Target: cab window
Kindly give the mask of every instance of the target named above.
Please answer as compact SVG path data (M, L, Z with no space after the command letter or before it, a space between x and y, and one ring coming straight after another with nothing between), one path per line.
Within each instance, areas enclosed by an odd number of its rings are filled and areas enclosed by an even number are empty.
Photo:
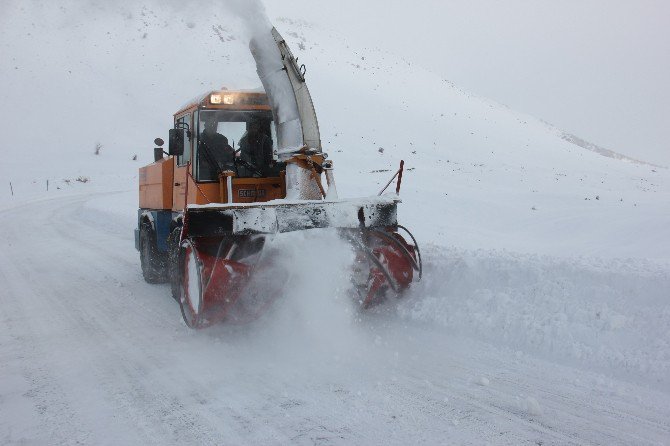
M274 145L275 137L271 111L200 110L198 114L198 143L195 148L194 163L196 180L204 182L211 181L218 181L218 171L228 169L234 171L237 177L260 177L279 176L279 170L283 167L275 162L276 157Z

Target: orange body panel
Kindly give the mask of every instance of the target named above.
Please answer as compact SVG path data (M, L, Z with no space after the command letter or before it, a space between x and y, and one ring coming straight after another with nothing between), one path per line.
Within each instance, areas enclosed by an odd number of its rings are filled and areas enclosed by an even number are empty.
M172 209L172 199L173 161L170 157L158 161L139 169L139 208L162 209Z
M186 188L187 172L188 166L174 166L174 182L169 185L173 188L171 208L175 211L179 211L184 209ZM189 187L189 189L193 187L192 183Z
M174 158L169 157L139 169L139 207L145 209L171 209L175 211L180 211L184 209L184 204L194 204L227 203L227 188L225 180L221 183L195 183L191 177L187 175L187 166L175 166ZM244 203L263 202L286 197L284 177L272 178L233 178L233 203ZM185 194L188 188L188 200L185 200ZM186 184L188 176L188 187Z
M242 203L263 202L271 200L285 198L285 183L282 177L276 177L274 178L233 178L232 182L233 196L233 203ZM188 194L188 204L227 203L227 189L225 179L222 184L218 183L195 183L189 177ZM183 210L183 205L178 207Z
M221 202L219 195L219 183L197 183L197 187L191 178L189 177L188 204L207 204L213 202Z
M232 180L233 198L233 203L242 203L263 202L276 199L280 199L285 197L285 184L283 179L279 177L273 178L235 178ZM227 188L224 183L222 186L221 201L224 202L227 200Z

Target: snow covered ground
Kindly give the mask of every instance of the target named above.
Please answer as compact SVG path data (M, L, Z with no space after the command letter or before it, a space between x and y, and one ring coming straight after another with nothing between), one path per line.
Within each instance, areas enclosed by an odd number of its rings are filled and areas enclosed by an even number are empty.
M132 235L135 224L137 168L151 160L151 139L166 135L171 113L197 92L170 82L163 98L151 86L143 95L129 83L152 63L151 52L174 31L146 9L124 21L125 30L141 29L150 35L131 44L120 36L96 42L121 59L138 61L121 80L105 76L108 88L98 92L99 69L76 65L76 52L60 62L76 66L73 85L63 75L53 79L65 96L77 85L74 101L95 93L100 100L92 119L78 108L61 114L41 132L6 132L0 169L0 221L7 237L0 255L0 444L669 444L670 430L670 174L667 168L608 157L571 143L559 129L463 91L446 80L385 49L365 48L338 33L289 18L274 21L308 69L308 80L319 118L324 147L334 161L340 196L375 195L403 158L406 163L399 220L415 233L424 253L425 277L404 299L360 315L345 297L347 250L327 231L277 236L275 248L310 245L310 251L286 249L286 264L295 265L291 293L281 297L261 319L247 325L219 326L196 332L186 329L167 285L148 285L142 280ZM178 35L234 57L246 50L232 26L224 30L186 21ZM4 74L3 97L12 102L37 72ZM207 72L202 89L228 82L220 74ZM82 29L64 27L53 30L74 41ZM11 54L19 72L32 62L25 55ZM99 156L92 154L96 133L104 147ZM104 31L117 18L92 24ZM34 147L48 147L36 162ZM82 125L74 129L65 124L76 117ZM126 92L138 100L119 99Z
M670 283L667 271L654 274L624 265L589 265L507 253L428 250L426 280L402 301L362 315L353 309L342 287L347 254L332 233L288 234L274 242L286 247L296 242L309 242L310 253L288 250L286 262L297 267L291 279L294 292L277 300L272 309L255 322L244 325L223 325L200 331L186 329L168 286L144 284L132 244L134 193L84 194L15 207L1 214L8 242L0 254L0 275L3 285L0 304L2 368L0 418L4 444L322 444L666 444L670 433L667 373L667 313L649 314L663 308L661 291ZM619 284L641 305L623 304ZM328 259L319 253L328 248Z

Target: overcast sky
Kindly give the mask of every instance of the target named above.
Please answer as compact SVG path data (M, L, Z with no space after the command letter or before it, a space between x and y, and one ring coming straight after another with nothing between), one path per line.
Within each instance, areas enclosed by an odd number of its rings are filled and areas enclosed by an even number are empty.
M458 86L544 120L601 146L648 161L670 166L670 0L562 0L558 1L532 0L423 0L419 1L369 0L316 1L312 0L265 0L269 16L301 17L348 34L360 44L388 48L455 82Z

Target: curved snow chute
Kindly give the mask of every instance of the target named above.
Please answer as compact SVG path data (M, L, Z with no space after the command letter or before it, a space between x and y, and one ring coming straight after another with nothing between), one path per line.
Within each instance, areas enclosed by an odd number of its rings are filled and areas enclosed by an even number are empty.
M318 123L313 103L304 77L305 71L304 65L300 67L284 39L274 27L270 33L258 33L250 42L250 50L256 62L257 72L267 94L274 118L277 135L277 145L276 154L279 160L287 162L286 171L286 193L288 199L320 199L322 194L312 178L312 172L300 166L296 156L301 153L320 154L322 150Z
M282 56L282 60L292 87L301 123L304 145L319 152L322 150L319 127L314 105L305 80L305 74L306 70L305 65L298 65L298 59L294 57L286 42L276 29L272 28L272 34L277 44Z
M277 142L280 159L286 159L301 148L306 147L320 153L322 149L318 122L312 99L304 77L305 71L304 65L300 66L284 39L274 27L270 34L258 34L250 41L250 50L256 62L257 72L268 97L274 116L277 133Z

